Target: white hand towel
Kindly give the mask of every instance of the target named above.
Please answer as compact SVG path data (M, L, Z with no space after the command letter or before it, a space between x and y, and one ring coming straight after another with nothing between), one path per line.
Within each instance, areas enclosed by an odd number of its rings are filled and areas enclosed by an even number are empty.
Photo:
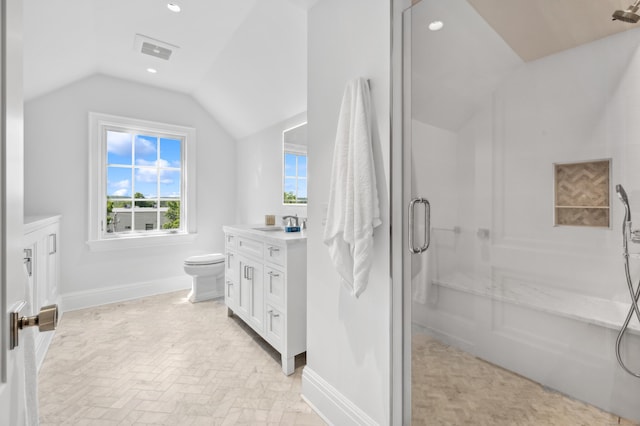
M25 424L28 426L36 426L39 424L38 389L38 377L35 342L36 338L36 327L29 327L21 331L19 336L20 344L23 348L25 374L24 401L26 409L26 415ZM25 278L26 296L27 304L20 314L29 316L38 314L36 313L32 304L33 297L32 284ZM25 275L27 275L26 268Z
M357 298L367 286L373 254L373 229L381 224L372 147L372 125L370 92L367 80L360 78L351 81L347 84L344 94L339 117L332 168L329 203L323 239L328 248L331 259L344 284L348 286Z

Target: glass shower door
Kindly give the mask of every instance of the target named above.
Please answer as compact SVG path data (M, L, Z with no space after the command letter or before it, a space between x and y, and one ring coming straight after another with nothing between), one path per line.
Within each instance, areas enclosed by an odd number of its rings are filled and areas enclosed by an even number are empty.
M622 182L628 190L632 210L640 205L640 182L638 175L640 129L634 116L640 97L640 59L640 29L614 28L572 45L563 44L559 31L549 31L550 20L521 20L525 9L532 16L571 16L565 9L551 11L552 3L541 0L502 3L488 0L421 0L405 13L403 80L403 279L404 283L405 339L411 339L410 365L404 376L412 384L405 400L406 424L615 424L625 418L640 422L640 407L625 396L640 393L640 382L618 367L615 355L615 338L629 306L624 271L620 260L623 211L612 188ZM580 2L581 12L596 22L598 31L609 25L629 25L611 21L610 12L601 13L602 2ZM640 368L640 324L624 343L623 354L636 371ZM546 39L545 51L535 51L530 33ZM636 263L631 270L636 281L640 275L640 264ZM588 25L580 27L586 34L596 30ZM573 27L561 30L571 38Z

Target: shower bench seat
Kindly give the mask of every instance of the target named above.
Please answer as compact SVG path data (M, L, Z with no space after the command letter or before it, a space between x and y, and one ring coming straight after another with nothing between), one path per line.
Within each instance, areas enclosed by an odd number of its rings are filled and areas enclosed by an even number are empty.
M463 277L457 276L450 280L431 281L433 285L468 293L564 317L611 329L618 330L621 326L630 308L631 303L609 300L575 293L564 290L557 289L526 286L512 283L507 286L494 284L489 284L482 286L471 286L471 277ZM640 335L640 326L632 322L628 328L630 333Z

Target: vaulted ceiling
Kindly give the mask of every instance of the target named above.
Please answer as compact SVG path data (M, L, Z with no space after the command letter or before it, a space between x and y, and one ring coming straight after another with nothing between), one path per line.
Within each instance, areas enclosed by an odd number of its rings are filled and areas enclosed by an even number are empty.
M193 96L233 137L242 138L306 110L307 10L320 0L24 0L25 42L24 81L27 101L92 74L99 73L178 91ZM422 117L439 118L445 128L456 128L474 107L479 98L489 92L503 77L520 64L622 31L640 26L611 21L610 16L615 9L626 9L628 0L422 0L414 7L413 40L414 87L416 94L450 100L451 108L439 104L431 110L416 106L414 113ZM134 47L137 33L178 47L168 61L142 54ZM446 28L435 34L425 27L434 19L444 20ZM169 1L179 4L183 10L174 14L166 8ZM479 56L469 67L468 55ZM147 68L156 68L157 74L147 73ZM460 26L464 31L451 31ZM450 109L457 113L447 115Z
M411 18L412 86L412 114L417 120L456 132L470 118L483 102L507 76L524 64L628 30L640 32L640 25L611 20L612 13L618 9L626 9L631 2L627 0L422 0L413 7ZM429 30L429 22L442 21L445 26L439 31Z
M306 53L307 11L316 0L100 0L24 0L24 87L27 101L90 75L99 73L185 93L194 97L234 137L241 138L306 110ZM136 33L176 46L170 59L166 60L140 53L135 44ZM179 13L172 12L166 6L171 1L182 7ZM147 68L156 68L157 74L148 73Z

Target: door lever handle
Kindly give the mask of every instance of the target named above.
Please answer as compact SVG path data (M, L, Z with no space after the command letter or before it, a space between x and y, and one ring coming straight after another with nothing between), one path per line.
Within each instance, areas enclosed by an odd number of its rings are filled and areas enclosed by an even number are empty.
M27 327L38 326L39 332L52 331L56 329L58 322L58 308L57 304L42 307L38 315L28 317L24 316L20 317L20 312L27 303L23 302L16 311L10 313L10 342L9 349L11 350L18 346L19 342L19 331Z

